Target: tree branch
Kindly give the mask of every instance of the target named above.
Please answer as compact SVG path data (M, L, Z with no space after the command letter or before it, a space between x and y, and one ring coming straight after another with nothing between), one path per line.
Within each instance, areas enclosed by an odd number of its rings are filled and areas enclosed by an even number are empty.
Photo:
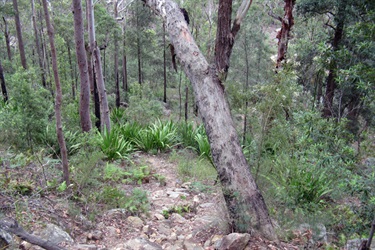
M17 221L11 218L5 218L1 220L0 221L0 228L10 233L12 233L24 240L34 245L36 245L48 250L65 250L65 248L60 247L49 241L46 241L40 238L26 232L22 227L18 225Z
M234 21L231 33L232 33L233 37L234 38L239 30L244 17L245 17L252 3L252 0L243 0L243 1L241 4L241 5L237 11L236 17Z

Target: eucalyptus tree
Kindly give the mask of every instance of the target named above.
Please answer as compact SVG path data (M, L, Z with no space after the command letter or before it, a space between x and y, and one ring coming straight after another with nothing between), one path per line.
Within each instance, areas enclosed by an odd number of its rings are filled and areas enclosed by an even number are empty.
M92 56L96 82L98 90L100 104L101 120L101 129L107 129L109 133L111 128L110 123L110 119L109 117L110 113L107 99L107 95L105 86L102 66L101 61L101 57L99 48L96 39L95 26L94 9L93 0L86 0L86 8L88 21L89 41L89 45Z
M367 0L354 1L349 1L345 0L341 1L335 0L328 1L302 0L297 5L298 12L308 20L314 17L318 17L321 19L329 38L325 43L320 43L318 48L323 68L327 72L325 82L325 93L323 99L323 106L322 115L325 117L334 117L338 120L345 115L353 121L358 119L358 115L362 113L362 117L368 117L368 112L372 102L368 97L373 96L374 78L374 73L373 69L374 61L374 46L373 24L375 8L375 2Z
M13 0L13 4L15 21L16 28L17 34L18 44L20 55L22 67L25 69L27 69L27 63L24 45L23 39L22 32L20 17L19 13L18 4L17 0Z
M41 72L42 84L45 88L46 87L45 72L45 71L42 58L42 53L41 49L39 33L37 25L36 15L35 4L34 0L31 0L32 19L32 22L34 31L35 43L37 54L39 66Z
M84 31L84 27L82 5L81 0L73 0L74 29L75 44L77 61L80 73L80 107L79 109L80 113L80 117L81 127L84 132L90 131L92 127L90 113L90 91L89 74L87 60L87 56L85 46Z
M6 86L4 74L3 69L1 62L1 58L0 60L0 79L1 87L4 103L7 103L8 101L8 94Z
M10 35L8 26L8 22L4 16L2 17L4 24L4 35L6 44L8 60L11 61L12 61L12 54L10 44Z
M226 77L229 67L229 60L234 44L234 39L249 8L251 1L243 1L232 24L232 0L220 0L218 14L219 19L215 52L215 65L210 65L198 47L177 4L170 0L144 0L145 3L164 19L170 40L174 47L183 69L192 83L197 104L204 123L211 147L213 161L217 170L232 223L233 230L239 232L249 232L254 229L258 231L264 236L272 240L277 239L265 202L250 172L249 166L245 159L231 115L229 106L226 100L223 82Z
M67 186L71 185L70 184L69 173L69 168L67 154L67 150L62 128L63 128L61 114L62 94L57 62L57 53L55 45L54 36L54 30L50 18L47 2L47 0L42 0L44 12L47 28L50 44L51 52L52 64L54 77L56 90L55 101L55 109L56 125L56 129L58 141L60 148L61 157L63 169L63 174L64 180Z

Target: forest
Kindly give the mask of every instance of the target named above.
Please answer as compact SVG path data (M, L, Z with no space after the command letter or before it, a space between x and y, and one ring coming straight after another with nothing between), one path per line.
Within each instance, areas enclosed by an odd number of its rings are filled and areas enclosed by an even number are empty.
M234 0L2 0L0 7L0 249L212 249L373 249L372 240L375 230L375 2L370 0Z

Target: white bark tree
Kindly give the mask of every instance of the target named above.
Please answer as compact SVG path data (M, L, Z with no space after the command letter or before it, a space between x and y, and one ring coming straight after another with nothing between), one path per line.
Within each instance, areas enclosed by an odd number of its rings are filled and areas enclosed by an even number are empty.
M94 70L98 89L100 106L101 116L101 130L106 129L110 132L110 116L104 79L101 62L100 50L97 44L95 33L94 9L93 0L87 0L86 3L88 22L89 36L90 50L92 54Z
M231 115L228 103L225 97L225 93L220 74L224 72L224 80L227 70L228 60L224 60L224 65L210 65L199 49L192 36L178 5L170 0L141 0L163 18L166 23L166 30L184 71L192 83L196 101L205 126L208 137L210 142L213 160L221 182L224 196L231 219L234 231L243 232L257 231L270 240L277 240L268 212L265 202L250 172L249 166L243 154L238 137ZM241 6L231 30L237 33L241 22L249 7L250 2L245 0ZM223 71L218 73L217 67Z

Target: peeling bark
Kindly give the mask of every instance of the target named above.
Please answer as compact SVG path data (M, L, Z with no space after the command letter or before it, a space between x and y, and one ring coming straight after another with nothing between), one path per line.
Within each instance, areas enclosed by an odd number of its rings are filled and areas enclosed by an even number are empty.
M285 3L284 8L284 16L282 19L281 17L277 18L281 21L281 29L278 33L276 38L278 39L278 52L276 65L276 69L277 69L281 68L282 64L286 57L288 47L288 43L290 39L290 33L294 23L293 11L295 3L295 0L284 0Z
M162 16L166 23L166 29L169 34L170 40L176 50L177 55L184 71L192 83L196 102L203 120L210 144L214 164L217 170L234 231L241 232L246 232L257 231L270 240L277 240L268 212L266 205L260 192L250 172L250 169L243 154L237 133L230 112L229 106L226 100L224 90L218 77L217 76L216 65L209 65L206 59L201 52L194 40L189 30L182 14L177 4L170 0L142 0L149 6L159 15Z
M107 129L109 133L111 128L110 125L109 110L106 91L102 69L100 52L95 36L94 8L92 0L87 0L86 3L87 9L88 23L89 31L90 49L92 56L96 82L99 96L101 116L101 129Z

